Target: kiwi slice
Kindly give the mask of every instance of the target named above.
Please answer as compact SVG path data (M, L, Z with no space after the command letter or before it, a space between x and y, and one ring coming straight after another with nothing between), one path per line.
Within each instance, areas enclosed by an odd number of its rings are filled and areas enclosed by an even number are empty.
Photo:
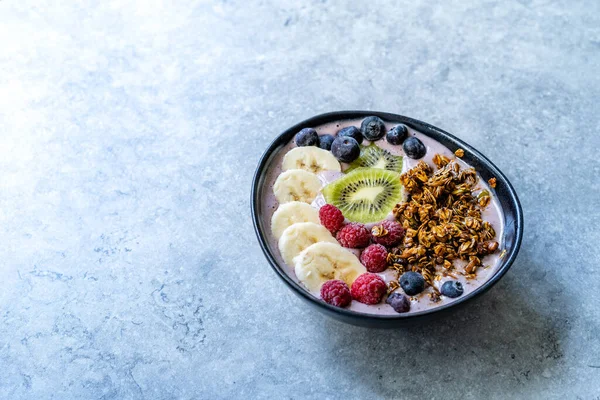
M381 148L373 143L368 146L361 146L361 152L359 157L351 163L349 167L345 172L349 172L357 168L378 168L400 173L402 172L403 161L401 156L394 156L387 150Z
M375 222L385 219L394 206L401 200L402 192L399 173L378 168L357 168L326 186L322 191L326 201L340 209L345 217L351 221L364 223Z

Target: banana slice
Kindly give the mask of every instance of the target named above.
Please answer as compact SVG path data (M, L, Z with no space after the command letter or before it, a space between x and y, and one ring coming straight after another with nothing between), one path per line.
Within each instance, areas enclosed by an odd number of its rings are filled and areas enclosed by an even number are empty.
M286 264L293 266L293 258L308 247L318 242L328 242L337 244L336 240L329 231L323 226L319 224L311 222L303 222L293 224L284 230L278 242L280 252Z
M338 279L342 280L350 286L358 276L366 272L366 268L362 265L357 257L348 250L337 244L325 242L321 242L309 246L294 258L295 273L297 277L306 287L310 292L317 292L321 289L322 284L329 280Z
M316 175L307 171L300 169L290 169L280 174L275 182L273 187L275 196L280 204L286 203L292 201L298 201L308 203L310 204L315 198L321 188L321 182Z
M293 201L280 205L274 213L271 220L271 228L275 238L279 239L285 229L295 223L304 222L312 222L317 224L320 222L317 209L304 202Z
M287 152L283 159L282 166L283 170L296 169L302 169L316 174L323 171L341 171L341 166L337 159L329 151L313 146L306 146L304 147L297 147Z

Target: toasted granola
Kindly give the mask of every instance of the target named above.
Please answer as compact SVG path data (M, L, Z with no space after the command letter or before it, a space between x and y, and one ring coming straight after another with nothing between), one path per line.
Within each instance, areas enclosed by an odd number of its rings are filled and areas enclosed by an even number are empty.
M498 248L498 242L493 240L496 234L490 223L482 220L482 211L490 202L491 196L488 190L480 190L476 187L478 180L475 168L462 169L458 163L443 155L437 154L432 158L437 170L422 161L415 167L401 175L401 180L408 195L407 201L397 204L393 211L395 217L407 231L403 243L391 251L388 257L389 265L398 272L398 276L409 270L420 272L433 290L430 296L434 301L439 299L439 293L433 284L434 280L458 272L468 278L474 278L478 268L482 266L481 259L486 255L494 253ZM454 260L463 260L465 264L461 271L457 271ZM395 283L389 288L398 288Z

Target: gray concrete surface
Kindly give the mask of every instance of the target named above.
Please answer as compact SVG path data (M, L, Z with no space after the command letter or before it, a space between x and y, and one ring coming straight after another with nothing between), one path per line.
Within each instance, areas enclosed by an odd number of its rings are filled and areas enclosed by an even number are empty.
M53 2L3 0L0 9L0 399L392 399L600 399L599 194L600 5L599 1L411 1L401 2L290 1L111 1ZM261 153L279 131L313 114L340 109L375 109L413 116L451 131L487 154L511 179L524 204L526 227L522 251L511 271L483 300L456 317L418 328L393 331L368 330L331 321L309 309L281 284L265 261L255 239L248 209L251 177Z

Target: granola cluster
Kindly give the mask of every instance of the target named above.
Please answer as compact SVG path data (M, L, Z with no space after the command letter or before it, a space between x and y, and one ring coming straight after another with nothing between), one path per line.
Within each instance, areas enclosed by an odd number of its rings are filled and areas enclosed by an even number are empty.
M402 224L406 231L403 243L392 251L388 257L388 261L399 274L409 270L420 272L433 289L432 299L439 299L439 293L433 284L434 279L440 279L444 275L453 276L456 271L470 278L475 277L477 269L482 266L482 257L498 250L498 242L494 241L495 232L490 223L482 220L481 210L489 204L491 199L489 191L484 190L475 195L478 178L474 168L461 169L459 163L437 153L432 159L437 168L435 172L429 165L422 161L415 167L401 175L401 180L408 195L407 201L396 205L393 211L395 218ZM463 260L466 265L459 272L452 261ZM393 282L389 289L393 289L398 286Z

